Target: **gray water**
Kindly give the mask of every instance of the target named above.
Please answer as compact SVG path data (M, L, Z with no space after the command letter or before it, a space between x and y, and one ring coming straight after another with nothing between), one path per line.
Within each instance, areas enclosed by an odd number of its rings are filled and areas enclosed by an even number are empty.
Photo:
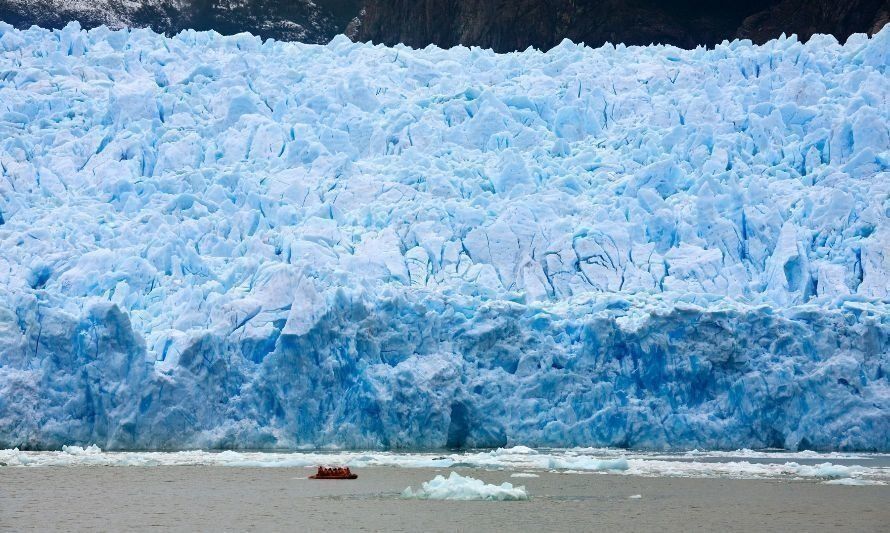
M532 499L522 502L467 502L400 500L399 494L408 485L415 487L448 469L364 468L356 481L308 481L311 468L246 468L199 466L131 468L125 467L0 468L0 530L23 531L70 530L89 531L171 530L194 531L661 531L887 531L890 523L890 486L855 487L826 485L810 481L651 478L611 475L587 475L538 472L539 478L510 478L511 472L461 469L457 472L499 484L505 481L526 486Z

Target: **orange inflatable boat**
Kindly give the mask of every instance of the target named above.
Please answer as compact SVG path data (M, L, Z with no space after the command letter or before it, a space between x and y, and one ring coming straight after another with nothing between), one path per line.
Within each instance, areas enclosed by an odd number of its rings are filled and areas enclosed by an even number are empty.
M309 477L311 479L356 479L358 476L350 471L349 467L329 467L319 466L316 474Z

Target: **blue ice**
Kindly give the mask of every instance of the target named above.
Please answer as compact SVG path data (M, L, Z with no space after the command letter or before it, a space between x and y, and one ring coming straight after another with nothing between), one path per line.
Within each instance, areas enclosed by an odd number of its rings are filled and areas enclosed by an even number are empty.
M415 49L354 44L341 35L326 47L190 31L168 38L146 30L16 29L0 22L0 446L43 448L92 443L108 449L351 447L618 446L661 449L782 447L791 449L890 450L890 72L890 28L840 44L830 36L776 39L760 47L742 40L688 51L668 46L589 48L566 41L554 49L499 55L479 48Z

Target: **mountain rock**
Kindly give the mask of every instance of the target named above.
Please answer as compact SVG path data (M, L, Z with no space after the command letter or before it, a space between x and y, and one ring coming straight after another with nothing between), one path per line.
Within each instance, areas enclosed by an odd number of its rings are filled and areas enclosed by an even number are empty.
M125 26L138 27L149 27L158 32L173 34L185 29L208 30L212 29L224 34L249 32L264 38L308 42L327 42L335 35L344 31L347 23L359 13L359 0L76 0L0 0L0 19L21 28L33 25L55 28L64 27L69 21L78 20L85 29L104 24L115 29Z
M888 20L888 2L880 0L854 0L845 2L790 0L775 2L759 0L743 3L721 3L696 0L521 0L510 2L478 0L366 0L356 39L393 45L401 42L418 48L431 43L444 47L459 45L476 45L504 52L534 47L548 50L565 38L595 46L608 42L641 45L660 43L692 48L699 44L713 45L727 39L748 38L761 43L785 33L795 33L805 40L815 33L829 33L844 41L853 32L877 32Z
M86 29L104 24L114 29L125 26L146 27L170 35L185 29L215 30L223 34L247 32L266 38L324 44L341 32L358 41L370 41L392 45L402 43L418 48L433 44L443 47L474 45L505 52L534 47L547 50L566 38L596 47L606 42L640 45L664 43L691 49L700 44L713 45L726 39L747 38L761 44L782 34L796 34L804 41L817 32L831 34L842 41L853 33L876 33L890 20L890 3L886 0L851 0L840 2L829 0L754 0L743 3L721 3L699 0L519 0L506 2L499 0L0 0L0 20L24 29L32 25L59 28L76 19Z

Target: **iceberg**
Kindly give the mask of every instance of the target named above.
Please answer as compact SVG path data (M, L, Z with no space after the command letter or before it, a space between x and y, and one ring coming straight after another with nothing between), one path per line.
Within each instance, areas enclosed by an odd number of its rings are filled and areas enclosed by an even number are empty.
M864 479L854 478L841 478L837 479L832 479L822 482L822 484L831 485L858 486L869 486L882 485L882 483L877 481Z
M438 474L433 480L422 483L421 489L414 491L409 486L400 494L403 499L446 500L460 500L465 501L472 500L513 501L528 500L529 496L524 486L514 487L511 483L505 482L500 485L487 484L483 481L470 477L464 477L452 471L448 478Z
M476 48L416 49L352 43L343 35L323 46L187 31L168 38L144 29L16 29L0 22L0 448L41 449L96 445L103 450L506 447L513 446L604 446L665 450L764 448L890 451L890 79L890 28L840 44L830 36L780 38L759 47L742 40L694 50L608 45L594 49L566 41L550 51L500 54ZM584 465L596 468L628 468L626 463Z

